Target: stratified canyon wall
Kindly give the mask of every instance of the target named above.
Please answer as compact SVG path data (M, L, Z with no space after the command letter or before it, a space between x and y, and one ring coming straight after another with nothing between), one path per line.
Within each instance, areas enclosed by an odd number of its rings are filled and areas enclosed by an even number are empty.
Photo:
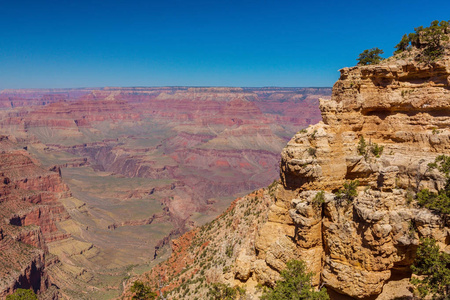
M425 188L433 192L443 188L447 179L439 170L428 167L438 155L450 154L450 60L448 56L428 64L418 62L410 58L393 57L377 65L361 66L342 69L340 78L334 86L331 100L321 100L320 105L323 121L296 133L282 152L280 181L267 189L237 200L229 210L213 222L187 234L173 243L174 254L168 261L138 279L169 291L169 298L205 297L211 283L218 282L245 287L249 296L256 297L261 294L257 284L273 286L286 262L292 259L302 259L315 274L312 284L327 287L333 297L371 298L388 299L411 296L409 285L412 265L420 237L433 237L444 251L450 251L450 225L444 215L432 210L420 207L414 197L417 192ZM345 185L357 180L359 184L353 197L339 196L338 191Z
M69 215L59 199L70 196L68 188L62 181L58 170L49 171L40 167L27 151L18 146L15 139L7 136L0 136L0 259L0 298L12 293L16 288L32 289L46 299L58 298L59 293L54 288L50 288L52 283L51 277L48 272L48 266L58 261L48 250L49 243L66 239L70 236L57 228L57 223L69 219Z

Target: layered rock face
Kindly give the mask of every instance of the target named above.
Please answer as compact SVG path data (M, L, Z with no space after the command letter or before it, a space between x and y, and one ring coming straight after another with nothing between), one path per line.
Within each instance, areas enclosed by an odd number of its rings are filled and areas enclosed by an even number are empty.
M66 239L69 235L58 229L57 223L70 218L59 199L68 196L70 193L67 187L62 181L59 173L55 171L48 171L40 167L25 150L18 148L14 140L2 135L0 139L0 219L0 254L1 258L0 269L0 297L4 297L18 288L32 289L36 292L43 294L50 299L58 295L53 291L47 291L51 282L48 272L48 266L51 262L48 247L49 243Z
M316 274L315 283L320 283L340 293L357 298L363 298L380 294L384 286L395 273L408 277L420 237L434 237L444 250L449 250L449 226L440 215L416 205L412 199L415 192L425 188L435 191L445 186L446 177L427 166L439 155L449 153L450 143L450 66L448 58L426 66L410 61L389 61L380 65L348 68L342 69L340 78L334 86L331 100L322 100L320 104L323 121L294 136L282 152L281 171L282 182L276 194L276 203L269 211L269 221L261 231L256 244L258 256L265 261L267 273L273 268L273 263L267 258L273 253L285 236L290 236L297 252L291 254L305 260ZM351 180L359 180L358 195L351 201L339 199L334 193ZM376 145L384 147L381 153L375 149ZM320 200L324 205L314 204Z

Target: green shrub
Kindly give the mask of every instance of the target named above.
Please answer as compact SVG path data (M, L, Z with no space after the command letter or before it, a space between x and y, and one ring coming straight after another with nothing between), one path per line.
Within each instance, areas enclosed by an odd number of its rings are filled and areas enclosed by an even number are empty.
M226 248L225 254L230 258L231 258L234 252L234 246L232 244L228 244Z
M431 169L437 168L440 172L444 173L448 178L450 174L450 157L445 155L439 155L435 160L435 162L428 164L428 167Z
M423 189L417 193L417 197L418 203L421 206L447 215L450 214L450 157L445 155L439 155L433 163L428 164L429 169L434 169L436 168L448 178L444 187L444 188L439 190L438 193L432 193L427 189Z
M308 147L308 151L307 149L309 155L315 157L316 157L317 149L315 148L310 147L309 149Z
M405 34L399 43L395 46L396 50L394 53L400 53L413 47L417 48L422 50L420 55L415 59L425 62L431 62L441 57L444 53L444 46L442 42L449 39L447 35L450 31L449 22L445 21L440 21L434 20L429 27L425 27L421 26L414 29L414 33Z
M280 276L284 279L277 282L275 288L265 291L260 299L265 300L290 300L311 299L324 300L329 299L329 297L324 287L319 291L317 291L312 287L311 282L313 276L313 272L307 272L305 263L302 261L292 260L287 263L286 269L281 272Z
M367 145L365 140L363 136L361 136L359 141L357 149L359 154L365 156L367 153L367 148L366 150Z
M312 204L317 208L321 207L322 205L325 201L325 192L322 190L317 193L313 199Z
M239 287L235 287L233 288L229 286L222 283L213 283L208 288L208 294L207 292L208 299L215 300L230 300L239 299L241 295L245 295L245 290Z
M366 141L363 136L361 136L357 147L358 154L362 155L366 160L368 157L371 152L375 157L379 158L382 153L384 149L384 146L381 146L376 143L371 143L370 141L369 146L366 142Z
M6 299L7 300L36 300L38 299L36 295L33 290L27 289L22 289L18 288L13 294L7 296Z
M407 34L404 34L401 40L395 47L397 50L393 53L400 53L408 49L409 47L410 40Z
M146 285L142 282L138 281L135 281L133 285L130 289L130 291L135 295L131 298L134 300L149 300L156 299L157 295L156 293L151 290L151 288Z
M414 274L420 275L420 277L411 279L411 281L415 286L417 292L423 300L428 295L432 295L432 299L448 299L450 295L450 254L440 251L439 247L434 239L426 238L421 240L421 242L417 250L415 261L411 268Z
M359 187L359 182L360 181L356 180L354 181L346 182L343 184L343 188L339 189L335 194L336 198L339 200L347 200L348 202L352 202L357 195L358 195L357 190L358 185Z
M359 54L358 61L357 65L367 65L376 64L385 59L379 55L384 53L384 51L376 47L377 48L367 49L363 51L363 52Z
M375 143L371 144L371 145L370 149L372 153L375 157L379 158L383 151L384 147L385 146L380 146L376 143Z
M442 189L437 193L433 193L426 189L422 189L417 195L418 204L422 207L437 211L437 212L445 214L450 214L450 187L447 182L446 188Z

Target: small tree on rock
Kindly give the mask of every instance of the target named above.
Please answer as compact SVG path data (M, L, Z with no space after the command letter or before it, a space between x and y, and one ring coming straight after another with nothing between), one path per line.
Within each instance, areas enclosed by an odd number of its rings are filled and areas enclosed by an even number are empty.
M376 47L368 50L367 49L360 53L358 59L358 65L367 65L376 64L385 59L379 55L384 53L384 51Z
M286 269L281 272L281 276L283 280L277 282L275 288L265 292L260 299L265 300L298 300L303 299L328 300L329 298L325 288L323 288L319 291L317 291L312 287L311 282L313 276L313 272L306 272L306 266L303 261L291 260L286 264Z
M134 300L151 300L156 299L157 295L156 293L151 290L151 288L146 285L142 282L136 280L130 290L135 294L132 298Z
M394 53L400 53L408 49L410 41L410 39L407 34L404 34L400 42L395 46L396 50Z
M418 248L416 258L412 270L414 274L420 275L420 277L412 278L411 281L415 286L418 293L421 298L424 298L431 294L432 299L449 299L450 295L450 254L440 251L439 247L434 239L426 238L421 240L421 243Z

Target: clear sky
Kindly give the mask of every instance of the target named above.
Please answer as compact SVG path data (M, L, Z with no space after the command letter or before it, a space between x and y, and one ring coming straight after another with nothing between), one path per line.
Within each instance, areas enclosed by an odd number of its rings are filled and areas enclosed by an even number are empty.
M113 86L332 86L339 74L337 70L343 67L355 65L358 54L367 48L380 47L390 56L403 34L421 25L428 26L432 20L450 20L450 0L331 1L247 0L137 0L32 0L0 0L0 89L12 88L90 87Z

